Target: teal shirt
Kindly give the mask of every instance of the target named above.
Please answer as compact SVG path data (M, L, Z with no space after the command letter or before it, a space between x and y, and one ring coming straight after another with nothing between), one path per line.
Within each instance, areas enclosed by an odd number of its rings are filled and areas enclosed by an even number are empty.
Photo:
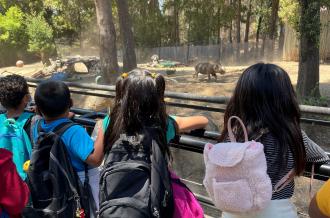
M173 119L168 118L167 121L167 128L166 135L167 143L169 143L174 138L176 134L175 125L175 117L177 116L169 116ZM105 131L110 123L110 117L107 115L104 119L102 124L103 130L104 131Z

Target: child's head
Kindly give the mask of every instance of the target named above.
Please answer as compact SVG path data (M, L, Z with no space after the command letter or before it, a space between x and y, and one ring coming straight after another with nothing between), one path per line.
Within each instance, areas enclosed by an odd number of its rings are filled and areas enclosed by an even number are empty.
M30 96L27 83L23 76L15 75L7 75L9 76L1 77L0 80L0 102L4 108L8 110L13 109L24 109L30 100Z
M158 74L152 73L146 70L140 69L136 69L128 73L124 73L118 80L116 84L116 93L115 104L112 111L110 125L106 132L105 139L105 145L110 145L118 138L121 133L126 133L133 134L141 131L144 126L154 125L155 124L159 126L164 130L166 129L166 119L167 119L164 99L165 83L164 77Z
M241 116L244 121L250 123L250 121L256 125L261 125L256 122L260 120L261 124L268 125L271 123L275 122L277 117L284 117L295 122L299 122L300 112L295 93L288 74L281 68L277 65L271 64L258 63L247 68L242 74L238 81L232 97L228 105L228 112L234 113Z
M52 119L66 115L69 111L70 107L72 106L72 102L69 89L67 85L64 82L52 80L49 80L44 82L40 83L36 89L34 97L38 112L40 112L43 117Z
M300 111L295 92L288 75L283 69L276 65L270 64L258 63L247 68L242 74L237 83L234 93L227 106L224 118L225 126L222 137L225 137L227 130L227 122L230 116L236 115L240 117L251 132L254 132L267 127L279 141L279 143L283 146L282 151L286 152L289 146L293 152L298 168L296 168L298 173L302 172L305 158L305 152L302 140L300 125Z

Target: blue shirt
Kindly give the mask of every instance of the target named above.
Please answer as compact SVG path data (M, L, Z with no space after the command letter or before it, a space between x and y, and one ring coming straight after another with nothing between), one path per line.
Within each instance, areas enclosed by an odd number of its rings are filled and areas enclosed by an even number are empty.
M177 116L169 116L167 120L167 128L166 135L167 143L169 143L174 138L176 134L175 123L175 117ZM107 128L110 123L110 118L108 114L104 119L102 125L104 133L105 132Z
M83 127L79 125L74 125L68 129L62 134L61 138L66 147L72 163L74 169L79 172L84 170L84 163L88 157L94 150L94 142ZM64 122L69 122L70 120L66 118L62 118L49 123L45 123L44 119L42 119L38 122L41 122L41 128L47 133L54 130L55 127ZM32 132L34 142L36 142L38 137L38 125L34 125Z

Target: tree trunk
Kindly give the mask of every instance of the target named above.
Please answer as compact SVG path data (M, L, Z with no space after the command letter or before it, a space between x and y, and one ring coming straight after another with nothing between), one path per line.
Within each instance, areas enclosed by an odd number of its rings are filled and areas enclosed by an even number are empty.
M237 12L236 17L236 42L239 43L241 42L241 36L240 32L241 30L240 26L241 22L241 0L236 0L236 5L237 3L236 8Z
M256 60L259 56L259 50L260 52L259 45L260 34L262 19L263 19L261 15L258 19L257 27L256 36L256 40L255 55Z
M249 4L248 9L246 20L246 26L244 40L244 52L245 62L248 62L249 60L249 36L250 26L250 22L252 6L251 0L249 0Z
M262 17L261 15L258 19L257 27L256 34L256 47L258 48L260 36L260 33L262 21Z
M116 0L117 8L118 8L119 24L122 38L123 48L123 72L127 72L137 67L136 57L135 50L135 45L133 33L132 28L131 20L128 9L128 4L127 0Z
M112 14L112 0L94 0L96 9L97 20L99 28L100 42L99 40L100 46L100 59L102 75L104 82L109 83L117 77L119 69L117 57L116 38L115 26L114 26Z
M280 22L280 28L279 43L279 51L278 49L279 60L282 60L283 58L283 50L284 46L285 34L285 27L283 22L281 20Z
M228 39L229 37L229 43L233 43L232 33L233 29L233 23L231 19L230 23L229 34ZM229 3L232 7L233 5L233 0L230 0Z
M246 24L245 35L244 42L248 42L249 38L250 24L251 13L252 9L252 5L251 0L249 0L248 12L247 13Z
M238 64L240 60L240 51L241 35L240 33L241 29L241 0L236 0L237 6L236 5L237 9L236 26L236 40L237 44L236 51L236 60Z
M233 30L232 26L233 28L232 22L231 20L231 24L230 24L228 37L229 39L229 43L233 43L232 34L232 28Z
M273 61L274 56L274 51L275 43L277 28L278 13L279 7L279 0L272 0L271 9L271 14L269 26L269 33L266 39L266 52L267 58L269 61Z
M300 26L300 38L299 61L298 80L297 85L297 89L299 99L304 99L312 97L320 97L319 84L319 50L320 28L320 0L299 0L300 4L301 11Z

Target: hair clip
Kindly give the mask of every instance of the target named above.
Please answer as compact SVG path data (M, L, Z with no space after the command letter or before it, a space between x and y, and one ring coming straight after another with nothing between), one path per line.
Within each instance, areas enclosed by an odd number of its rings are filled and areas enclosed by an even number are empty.
M151 73L151 76L154 80L157 76L157 73Z
M124 79L128 77L128 73L122 73L121 77Z

